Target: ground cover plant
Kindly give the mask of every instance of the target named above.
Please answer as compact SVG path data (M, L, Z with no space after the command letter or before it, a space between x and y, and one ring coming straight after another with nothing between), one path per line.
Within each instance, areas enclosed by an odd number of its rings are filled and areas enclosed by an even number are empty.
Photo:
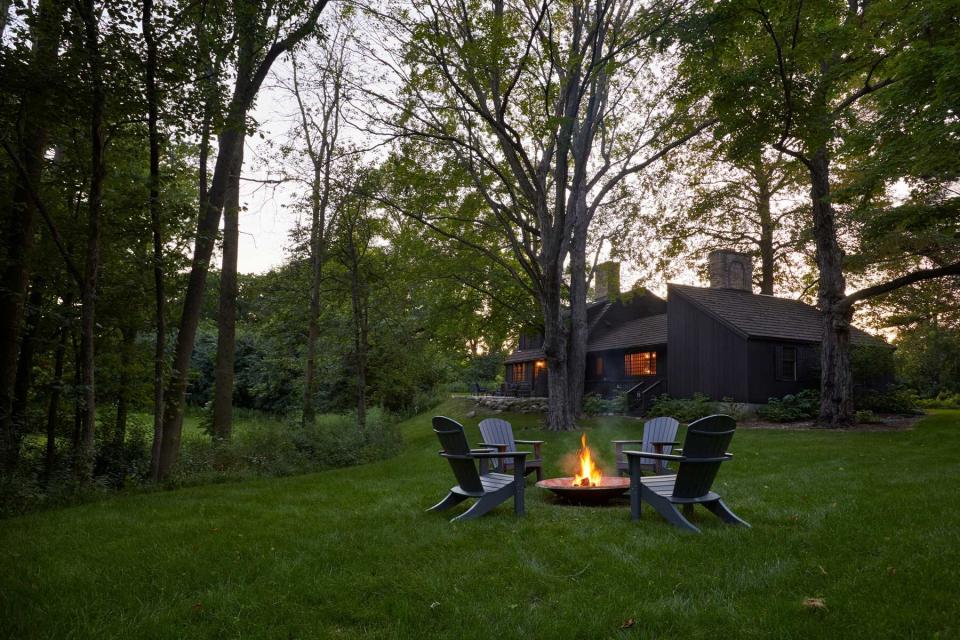
M457 399L402 424L405 452L387 461L295 477L271 478L134 495L0 521L0 618L4 636L14 638L217 638L424 637L849 638L954 637L960 633L957 562L960 516L950 507L960 489L960 411L938 411L907 431L741 430L733 440L734 460L723 467L716 488L753 529L725 527L705 511L694 518L704 535L680 533L647 509L641 524L630 523L627 506L605 508L561 507L530 485L526 519L514 518L509 502L478 521L451 525L443 515L423 513L454 481L428 422L435 412L462 419L473 441L480 416L464 418L471 405ZM561 475L580 434L547 434L537 428L538 416L507 415L522 439L544 436L546 476ZM612 439L638 435L642 423L628 418L604 417L582 421L587 437L608 469L612 467Z

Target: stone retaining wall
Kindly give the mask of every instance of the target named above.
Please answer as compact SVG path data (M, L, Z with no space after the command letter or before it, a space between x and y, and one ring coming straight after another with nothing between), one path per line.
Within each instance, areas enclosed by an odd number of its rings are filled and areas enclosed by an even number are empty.
M548 400L546 397L532 397L526 398L503 396L471 396L478 406L495 411L503 411L521 413L541 413L546 412Z

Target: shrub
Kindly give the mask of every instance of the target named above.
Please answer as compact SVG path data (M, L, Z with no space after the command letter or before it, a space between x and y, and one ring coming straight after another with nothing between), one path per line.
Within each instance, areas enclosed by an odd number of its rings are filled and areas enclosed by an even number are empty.
M620 414L626 413L627 407L627 394L622 392L617 394L612 398L606 399L598 394L589 394L584 397L583 404L583 411L589 415Z
M772 422L790 422L814 418L818 415L819 395L816 390L808 389L795 394L789 394L779 398L769 398L767 404L758 408L757 412L759 417Z
M857 423L862 423L866 424L875 423L879 422L878 418L872 411L868 410L859 410L855 412L855 419Z
M952 393L942 391L932 398L919 399L917 402L920 407L932 409L960 409L960 393Z
M917 394L914 390L896 386L891 386L884 390L865 390L857 394L855 398L855 405L858 410L867 410L875 412L903 414L915 414L920 413Z
M682 422L688 423L700 418L719 412L718 404L712 401L705 394L696 394L691 398L686 399L672 398L666 393L657 398L650 408L648 415L655 416L671 416Z

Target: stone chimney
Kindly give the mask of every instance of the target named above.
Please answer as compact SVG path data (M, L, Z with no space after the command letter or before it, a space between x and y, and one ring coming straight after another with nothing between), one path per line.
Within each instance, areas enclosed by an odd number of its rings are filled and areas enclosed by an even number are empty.
M708 256L708 269L711 288L725 288L742 290L752 292L753 261L750 255L729 250L716 250L710 252Z
M617 297L620 293L620 263L615 261L607 261L596 266L595 275L595 300L605 299L610 300Z

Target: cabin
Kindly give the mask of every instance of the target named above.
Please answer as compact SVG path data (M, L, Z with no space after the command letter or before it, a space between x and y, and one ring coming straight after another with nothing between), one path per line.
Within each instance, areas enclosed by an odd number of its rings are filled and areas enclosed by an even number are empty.
M697 393L741 403L758 404L819 385L819 365L822 324L820 310L801 301L753 293L752 256L724 250L711 252L708 259L709 287L668 284L666 300L640 286L622 294L619 289L619 263L609 262L597 266L595 300L588 305L588 334L585 391L607 397L627 392L630 407L642 410L654 397L666 393L676 397L689 397ZM521 334L517 349L506 358L505 394L547 396L547 371L540 333L529 331ZM854 327L850 336L854 345L888 346L882 340Z

